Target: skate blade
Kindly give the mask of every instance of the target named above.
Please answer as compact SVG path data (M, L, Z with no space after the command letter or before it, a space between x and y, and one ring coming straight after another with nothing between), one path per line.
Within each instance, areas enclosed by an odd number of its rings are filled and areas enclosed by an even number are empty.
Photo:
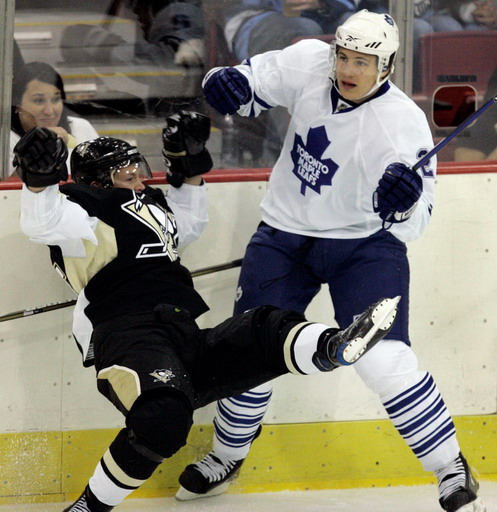
M181 502L217 496L227 491L229 487L230 483L229 481L222 484L212 489L206 493L202 494L196 493L191 492L181 486L178 490L175 496L176 500Z
M371 313L370 318L373 325L366 334L365 336L356 338L350 342L348 346L344 350L342 356L347 363L352 364L358 360L365 351L373 338L380 331L385 331L390 328L395 320L397 311L397 306L401 298L400 295L396 297L383 299L375 308Z
M472 502L465 505L457 510L457 512L486 512L486 507L481 499L482 498L478 498Z

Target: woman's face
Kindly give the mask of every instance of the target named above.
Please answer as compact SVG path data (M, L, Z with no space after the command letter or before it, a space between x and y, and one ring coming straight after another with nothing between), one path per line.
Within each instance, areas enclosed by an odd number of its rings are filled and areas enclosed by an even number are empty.
M34 79L28 83L26 90L22 97L21 104L17 106L19 113L19 118L23 129L27 131L35 127L43 127L47 128L59 126L59 124L63 108L63 102L60 90L53 85Z

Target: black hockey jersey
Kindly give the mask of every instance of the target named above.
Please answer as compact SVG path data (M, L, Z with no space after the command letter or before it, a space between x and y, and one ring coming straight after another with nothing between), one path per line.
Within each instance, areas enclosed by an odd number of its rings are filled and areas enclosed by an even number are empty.
M178 236L176 220L161 190L148 187L141 193L126 189L102 189L84 185L66 184L59 189L69 200L61 200L55 211L59 217L57 231L65 234L55 243L49 243L53 265L79 295L74 315L74 335L84 356L85 365L91 364L92 354L89 343L92 329L99 323L131 312L150 311L158 304L165 303L178 306L189 311L193 319L209 309L194 287L190 272L180 262L177 250ZM93 235L83 234L90 229Z

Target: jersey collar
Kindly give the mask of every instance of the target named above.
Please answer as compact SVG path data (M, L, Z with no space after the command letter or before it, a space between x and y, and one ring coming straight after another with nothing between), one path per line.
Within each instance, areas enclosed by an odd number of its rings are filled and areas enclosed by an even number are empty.
M389 90L390 86L388 81L382 84L376 93L365 101L361 103L357 103L353 102L342 97L337 88L335 82L333 82L330 93L332 105L332 114L339 114L349 112L370 101L384 94Z

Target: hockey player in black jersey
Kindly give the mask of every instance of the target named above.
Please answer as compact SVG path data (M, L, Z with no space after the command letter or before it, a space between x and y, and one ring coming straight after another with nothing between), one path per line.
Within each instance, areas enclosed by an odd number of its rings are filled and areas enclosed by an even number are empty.
M50 246L53 264L78 294L74 315L73 332L86 366L95 365L98 390L125 415L125 425L102 457L81 496L64 512L108 512L148 479L163 460L177 452L186 442L195 409L218 399L239 393L288 372L305 375L352 364L388 333L395 319L399 297L383 299L371 306L344 331L307 321L302 314L271 307L259 307L229 319L211 329L200 329L194 320L209 308L194 288L190 273L180 262L176 248L197 238L207 222L207 205L202 176L213 165L205 144L209 134L209 119L199 114L183 111L168 118L163 137L165 162L173 185L167 195L143 182L151 174L148 165L136 148L121 140L103 137L77 145L71 156L71 170L74 183L58 184L67 179L65 144L47 129L36 128L25 135L15 147L15 165L24 183L21 202L21 228L35 242Z

